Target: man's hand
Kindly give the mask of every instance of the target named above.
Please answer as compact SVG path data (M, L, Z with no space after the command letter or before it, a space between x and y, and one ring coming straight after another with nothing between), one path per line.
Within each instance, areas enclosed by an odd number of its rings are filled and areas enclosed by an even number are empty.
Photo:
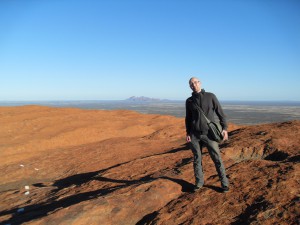
M188 143L191 142L191 138L188 134L186 137L186 140Z
M222 133L223 137L223 141L229 140L228 139L228 132L225 130L223 130Z

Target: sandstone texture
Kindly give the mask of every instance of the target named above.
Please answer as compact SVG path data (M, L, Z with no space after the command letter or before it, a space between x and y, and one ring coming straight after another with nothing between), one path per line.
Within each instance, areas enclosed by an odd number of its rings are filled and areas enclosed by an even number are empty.
M192 192L194 182L192 153L185 141L184 119L170 116L141 114L133 111L123 110L85 110L73 108L58 108L38 106L23 106L19 107L0 107L0 224L71 224L119 225L144 224L192 224L196 225L209 224L300 224L300 178L299 174L300 146L300 121L295 121L247 126L229 125L229 141L219 144L230 183L230 192L221 193L218 176L206 149L202 152L205 177L205 186L197 192Z

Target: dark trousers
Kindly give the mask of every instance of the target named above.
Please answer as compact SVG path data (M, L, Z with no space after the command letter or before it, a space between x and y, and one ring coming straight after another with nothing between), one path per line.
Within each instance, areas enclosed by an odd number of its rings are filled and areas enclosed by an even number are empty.
M200 138L198 138L193 135L191 137L190 147L193 153L194 157L194 171L196 183L196 185L201 186L204 184L204 177L202 165L202 148L204 144L207 147L209 154L215 165L216 170L220 179L222 187L226 186L230 186L227 178L226 175L225 169L221 156L218 143L208 138L207 135L200 135Z

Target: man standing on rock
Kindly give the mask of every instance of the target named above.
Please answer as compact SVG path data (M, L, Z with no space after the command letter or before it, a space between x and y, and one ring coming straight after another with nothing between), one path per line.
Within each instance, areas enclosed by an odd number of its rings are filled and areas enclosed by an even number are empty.
M198 78L192 77L189 81L189 85L193 92L191 97L186 100L186 116L185 120L187 137L186 138L187 142L190 143L190 147L193 153L194 157L194 164L195 184L194 191L199 190L204 184L204 178L202 164L202 147L205 145L207 148L210 156L214 163L219 177L221 182L222 191L225 192L229 191L229 183L226 174L224 165L222 161L218 143L212 139L208 133L208 126L206 121L203 115L197 108L197 106L201 108L204 112L207 118L211 120L211 121L215 121L214 117L215 113L219 118L222 129L223 140L228 140L227 124L226 122L225 115L219 102L217 98L213 93L205 92L204 89L201 89L201 83Z

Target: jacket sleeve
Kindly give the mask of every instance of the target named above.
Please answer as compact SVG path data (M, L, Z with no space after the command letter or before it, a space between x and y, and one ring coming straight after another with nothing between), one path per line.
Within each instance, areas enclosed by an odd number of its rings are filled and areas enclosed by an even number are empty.
M187 99L185 104L186 110L186 115L185 119L186 133L187 135L191 135L192 127L192 113L190 105L188 102L188 101Z
M226 116L216 96L214 94L213 96L213 100L215 111L215 112L217 115L220 121L220 123L222 127L223 130L227 130L228 128L227 122L226 120Z

